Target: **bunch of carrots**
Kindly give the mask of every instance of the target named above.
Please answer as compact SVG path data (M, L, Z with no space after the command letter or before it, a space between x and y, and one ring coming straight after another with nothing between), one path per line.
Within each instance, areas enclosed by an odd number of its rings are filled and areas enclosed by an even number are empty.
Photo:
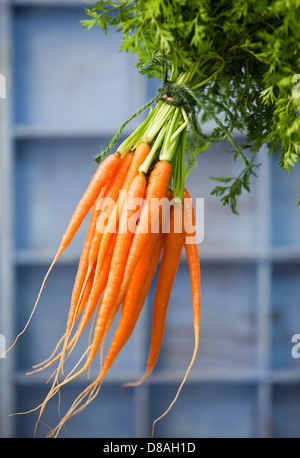
M200 281L200 266L196 240L194 207L188 191L177 186L184 154L185 118L182 109L160 102L136 131L123 142L115 153L107 155L102 161L76 208L62 239L53 261L44 279L30 318L38 304L45 283L54 265L72 240L85 218L90 214L88 227L73 288L65 332L49 358L34 367L32 373L48 368L57 361L57 367L52 375L54 379L48 394L42 404L32 410L40 409L36 429L48 401L59 392L60 388L88 370L99 351L100 355L100 365L99 374L75 400L69 410L54 429L50 429L49 436L57 436L61 428L69 418L78 413L96 397L107 372L130 337L138 320L155 273L160 263L154 300L151 339L147 367L141 380L126 385L139 385L150 375L156 364L163 339L166 315L173 284L184 246L189 264L193 303L195 345L193 356L184 378L172 403L164 416L176 400L196 357L199 343L200 310L201 304ZM64 364L90 321L92 337L83 355L71 371L61 381L60 376L64 375ZM116 316L120 316L107 353L103 358L103 346L109 330ZM30 320L18 337L24 332ZM165 117L162 123L162 111Z

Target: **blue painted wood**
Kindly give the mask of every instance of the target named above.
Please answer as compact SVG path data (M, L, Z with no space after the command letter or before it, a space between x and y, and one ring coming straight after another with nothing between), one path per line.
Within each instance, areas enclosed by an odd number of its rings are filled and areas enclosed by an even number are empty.
M259 197L257 191L257 179L252 178L251 194L244 191L238 201L238 206L239 216L235 215L228 206L223 207L219 197L210 194L218 183L209 178L213 176L237 177L241 170L242 166L241 161L233 161L232 155L226 154L226 150L230 149L230 145L225 143L221 145L213 145L205 152L197 157L197 169L191 172L187 179L186 186L190 191L191 195L195 202L195 198L204 198L204 233L203 248L223 249L233 247L233 250L239 247L247 248L255 245L257 237L257 210L259 202ZM238 141L244 142L243 138Z
M0 222L0 332L4 341L6 350L14 338L14 268L11 255L13 247L13 216L11 210L13 203L13 160L12 153L13 149L12 136L12 107L14 95L12 85L11 50L11 43L10 39L12 19L8 2L5 0L0 3L0 73L5 76L6 94L6 99L0 99ZM12 352L10 356L0 361L0 437L7 437L13 436L15 431L14 426L15 422L13 417L8 417L10 411L14 405L14 386L11 380L11 376L15 363L14 356L16 355Z
M271 364L274 369L280 369L293 368L300 371L300 360L293 358L291 351L293 346L292 337L295 334L300 334L300 264L290 264L288 265L275 265L273 269L272 288L272 332L271 355Z
M276 246L292 245L299 246L300 209L297 205L298 197L300 193L299 189L300 185L300 168L291 168L290 173L283 171L278 165L279 159L277 156L273 158L272 165L272 244Z
M99 396L79 415L74 417L66 424L67 430L62 428L60 438L131 438L135 437L134 424L134 408L135 404L132 399L125 397L119 387L115 386L102 386ZM43 401L47 393L44 387L21 387L18 391L18 406L23 411L30 409L33 405L37 405ZM33 437L33 432L37 417L37 413L33 413L23 416L18 416L17 421L17 437L22 438L22 437L29 438ZM88 384L78 385L61 391L62 396L60 410L61 414L65 414L75 399ZM51 427L55 427L60 420L58 413L58 397L56 396L49 403L41 420ZM37 430L37 437L44 437L50 431L47 426L41 424Z
M89 183L91 176L95 173L97 166L93 159L101 144L105 139L87 142L83 139L66 141L46 140L18 142L16 147L15 192L15 219L16 249L23 249L56 250L69 221L77 204ZM79 232L80 236L76 235L70 248L82 246L86 231L88 220L85 220Z
M137 109L134 105L134 85L136 81L134 75L138 73L134 66L134 59L131 55L119 52L119 36L116 32L106 36L100 29L88 31L81 26L80 21L86 17L83 8L18 8L15 13L14 28L14 72L16 97L15 110L15 123L20 124L32 124L40 126L58 126L83 128L93 126L103 129L107 128L116 130L123 121Z
M203 304L202 308L200 350L193 370L194 382L186 384L178 402L157 429L157 437L255 437L270 432L266 421L271 415L271 401L275 402L273 435L287 437L296 435L299 419L293 403L297 402L299 385L275 388L272 400L267 370L270 357L273 369L298 369L298 363L290 357L290 334L296 332L299 319L299 262L276 265L270 277L260 275L256 257L258 247L268 253L268 237L262 212L271 210L272 243L274 247L299 246L299 212L295 205L298 196L299 170L293 170L289 176L276 167L277 158L273 160L270 188L265 172L252 179L252 194L244 192L239 201L239 216L233 215L230 209L222 206L218 198L210 195L215 184L208 176L237 176L242 165L226 153L227 143L211 148L198 158L198 168L189 176L187 184L193 197L205 197L204 240L198 250L216 254L218 250L229 253L225 259L202 263ZM93 156L106 145L122 121L140 106L137 100L152 98L161 83L153 80L143 89L143 77L137 76L133 56L118 52L120 36L113 33L106 36L98 29L87 33L78 23L84 14L81 8L29 7L25 5L14 9L14 26L12 40L14 56L14 122L24 134L16 141L14 179L15 198L14 213L14 235L16 251L33 253L31 261L18 266L16 273L16 329L21 330L29 315L48 264L35 265L43 251L54 254L67 223L95 168ZM182 261L175 283L166 323L166 333L153 384L143 391L147 399L134 402L122 397L120 387L124 380L144 371L147 356L154 286L136 331L110 371L117 385L104 385L100 396L87 410L68 425L67 437L134 437L137 431L149 435L145 429L172 399L178 385L164 383L164 374L173 373L178 381L189 363L194 345L189 275L187 265ZM38 308L28 330L16 347L18 374L23 373L32 365L47 357L63 332L77 263L76 255L67 263L58 263L48 280ZM46 394L43 376L39 375L20 385L17 390L17 410L27 410L38 404ZM203 383L201 373L212 377L216 369L225 374L237 373L237 384ZM17 437L31 437L35 420L34 416L18 417ZM66 388L62 394L63 409L70 405L80 386L73 385ZM69 248L76 253L80 252L87 226L85 222ZM253 249L253 262L237 262L230 258L230 253L251 253ZM53 426L57 419L57 399L50 407L44 420ZM67 363L71 369L85 347L83 342ZM261 337L271 323L272 327L271 355L269 355L268 336ZM243 383L260 370L256 384ZM267 255L266 272L273 265ZM108 132L107 138L100 137L100 132ZM266 293L272 286L271 300ZM61 133L56 138L51 132ZM269 305L273 314L269 317Z
M65 331L72 290L76 274L77 264L62 265L58 263L53 270L53 274L49 276L38 306L28 329L21 341L17 343L17 371L24 372L34 365L43 361L48 357ZM48 267L34 266L32 267L22 267L17 269L17 286L16 305L18 312L16 323L18 332L22 330L30 314L38 293L43 278ZM119 373L123 370L125 374L137 373L141 349L137 346L138 328L126 344L110 373ZM91 319L71 355L66 361L65 367L67 372L71 370L81 357L88 346L90 329L94 329ZM109 343L119 320L118 314L116 320L107 337L107 341L104 347L104 356L106 355ZM35 383L37 379L46 381L49 374L49 370L30 377L30 381ZM92 367L95 374L99 371L100 356L97 356ZM52 371L58 366L54 363ZM125 382L125 379L120 381Z
M155 431L155 437L182 438L249 438L257 436L256 415L256 390L255 386L223 384L201 384L193 383L183 388L178 401L167 415L156 424ZM152 421L162 414L174 397L177 389L174 384L161 387L152 387L151 392L151 407L150 416Z
M255 290L252 286L255 282L255 266L246 264L233 264L229 269L227 264L202 263L202 303L200 331L200 344L198 356L192 371L218 370L222 369L227 373L235 369L255 369L257 365L257 320L255 308ZM157 371L161 370L170 371L178 370L183 375L190 361L194 346L192 299L188 265L182 262L177 273L170 299L166 321L165 334L157 366ZM149 334L151 331L152 313L151 308L153 301L156 283L154 283L151 290L150 301Z
M299 385L294 386L288 385L284 385L282 386L275 386L273 390L273 414L273 437L278 438L300 438L300 390Z

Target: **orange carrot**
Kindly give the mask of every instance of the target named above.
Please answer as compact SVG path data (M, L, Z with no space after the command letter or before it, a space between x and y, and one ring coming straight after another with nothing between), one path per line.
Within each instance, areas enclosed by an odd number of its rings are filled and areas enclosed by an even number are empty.
M165 196L168 186L169 179L171 174L171 164L166 161L159 161L156 164L150 175L149 181L146 192L145 203L142 209L136 231L132 240L132 242L125 267L124 274L116 304L117 305L121 303L128 287L131 278L145 246L151 233L152 229L155 225L155 219L159 217L159 213L152 210L151 203L156 199L158 201Z
M165 235L165 240L161 264L157 281L153 309L153 314L151 340L149 353L146 370L143 380L149 376L156 364L160 350L163 338L167 311L171 292L179 264L184 242L184 232L175 232L175 226L180 220L183 221L183 209L181 203L176 203L171 207L170 220L170 232Z
M95 278L91 291L94 296L94 300L89 299L87 305L84 310L83 314L78 326L76 333L77 338L82 332L89 320L102 293L103 293L109 274L112 256L114 251L117 234L115 233L109 244L109 248L107 252L103 263L101 267L97 265L94 279Z
M139 172L139 168L142 164L148 155L150 151L150 145L147 143L140 143L136 148L134 152L128 172L124 183L122 187L122 191L110 215L108 222L102 235L98 256L98 261L96 262L102 263L112 234L116 231L116 227L118 224L119 218L121 214L123 205L126 197L126 192L134 179Z
M103 206L106 199L110 199L115 202L116 202L118 198L119 192L123 184L129 169L131 163L132 157L132 153L125 153L121 160L121 162L115 174L109 183L107 187L106 191L104 195L104 200L100 200L100 208L98 207L100 213L98 217L96 228L96 232L92 241L89 253L89 268L90 270L97 258L98 252L99 247L102 235L102 232L97 229L98 227L102 228L104 225L104 218L106 218L110 215L106 212L102 212Z
M114 174L121 160L121 155L117 152L109 156L100 164L87 189L78 204L60 243L59 252L64 250L70 243L85 217L96 200L101 190L110 180Z
M128 227L129 222L133 225L137 221L138 213L136 208L137 204L137 199L143 199L146 187L146 178L144 174L138 174L133 181L128 191L128 199L127 206L122 213L120 218L119 229L117 236L108 279L104 292L101 306L97 320L95 330L92 346L85 366L88 367L97 352L106 327L106 322L109 316L111 310L115 303L116 298L118 294L120 282L123 274L124 268L130 245L133 234L132 229Z
M195 343L192 358L184 377L173 400L165 412L153 422L152 431L152 435L153 437L155 424L168 413L176 401L193 365L198 351L199 343L200 322L201 302L201 283L200 264L196 240L195 217L194 209L191 202L189 193L185 188L184 195L184 212L185 222L184 220L185 227L194 227L193 232L190 234L184 231L184 244L188 262L190 273L191 284L193 300L194 331L195 339Z
M159 261L163 245L163 237L162 230L167 220L169 207L161 205L157 210L159 215L158 231L155 231L156 227L153 227L154 231L150 235L148 242L145 247L131 279L122 305L121 319L110 347L106 362L106 367L100 375L104 377L106 372L112 364L118 353L125 344L132 332L137 321L150 287L152 279ZM112 310L106 326L109 329L118 309L118 301ZM171 190L166 190L166 199L170 201L173 194ZM117 333L124 337L118 338ZM125 316L122 315L125 310Z
M199 338L200 324L201 300L201 283L200 262L199 258L198 249L196 243L195 214L191 199L189 192L185 188L184 195L184 210L186 221L185 225L188 227L194 227L192 234L187 234L185 231L185 249L190 271L190 276L193 300L194 328L195 340L196 338L196 345Z
M107 366L105 371L101 370L97 378L76 398L68 412L58 425L51 433L50 435L57 435L63 425L68 419L82 411L97 395L102 384L105 373L108 368ZM163 245L162 243L164 234L161 233L157 234L153 234L154 238L157 235L157 243L152 256L145 256L145 261L149 262L149 258L151 260L151 264L146 281L144 285L142 294L139 300L139 304L134 313L132 322L129 326L127 332L125 332L125 343L129 337L134 327L148 291L160 257ZM138 286L138 281L139 276L138 275L133 285L133 281L131 282L132 292L134 292L134 285ZM61 385L71 380L74 376L72 377L68 377ZM83 402L84 398L87 398L86 402L79 408L79 404ZM115 346L114 351L118 352L118 346ZM105 362L108 366L108 355ZM144 267L141 262L138 267ZM138 296L135 293L135 300ZM110 356L115 357L111 353ZM138 274L138 269L135 270ZM59 387L58 386L56 390L57 392ZM51 395L47 398L50 399ZM120 339L119 344L120 346Z
M52 358L48 358L45 362L45 364L34 371L27 373L31 374L45 369L52 365L56 361L61 357L61 361L56 371L58 372L62 369L64 354L74 346L85 328L93 313L97 305L101 295L105 287L109 273L110 265L115 244L116 234L113 234L113 237L110 243L102 268L96 270L96 266L94 265L88 281L86 284L85 291L81 298L80 311L82 311L83 305L87 302L75 333L71 340L65 344L62 351L54 357L54 351L52 354ZM93 288L93 293L94 299L92 302L89 298Z
M153 253L151 255L151 247L149 250L151 261L148 274L141 293L139 300L139 305L136 312L128 331L129 335L130 335L134 328L138 318L141 309L148 293L151 283L159 262L163 248L165 235L163 231L167 221L167 217L169 220L169 208L164 207L159 209L160 210L159 233L152 233L150 237L150 241L153 237L157 240L153 249ZM130 294L134 294L134 292L138 286L134 284L136 280L135 278L138 274L139 269L143 269L147 263L147 255L144 253L147 253L148 249L147 247L150 242L148 242L144 251L136 267L133 275L130 281L125 297L125 302L130 296ZM170 202L174 194L171 190L167 190L166 197Z
M137 204L137 199L143 199L146 187L146 178L144 174L138 174L131 183L128 192L127 206L124 208L120 217L119 230L117 234L107 282L103 295L102 301L96 323L93 340L87 359L83 367L55 388L53 385L46 399L50 399L57 390L58 392L59 387L75 378L82 373L89 367L97 352L106 329L106 323L118 292L119 285L132 237L132 232L128 227L128 223L138 219L138 213L136 208ZM97 283L95 280L92 289L86 308L92 308L96 306L99 298L95 291L97 291ZM101 268L101 264L97 258L97 264L96 268L95 279L97 278L97 272ZM127 230L120 231L120 226Z
M75 316L76 321L83 310L85 305L87 302L93 285L95 272L95 265L94 265L90 273L84 288L82 295L80 295L80 301L77 305Z
M66 335L69 334L74 323L75 312L82 287L87 270L88 264L88 257L92 239L95 231L97 218L99 212L97 209L97 200L93 206L92 210L89 224L86 237L84 243L79 262L72 292L70 308L67 322L66 331ZM101 190L100 194L101 196L102 192Z
M120 153L116 152L105 159L99 166L77 206L63 235L57 252L44 278L35 303L28 320L23 329L16 337L12 344L2 356L2 357L13 348L19 338L26 330L29 324L37 306L44 286L49 275L57 261L63 252L71 242L84 219L94 203L101 190L109 181L113 175L121 159Z
M159 233L153 233L149 240L131 279L128 289L126 293L122 310L122 314L117 328L114 335L100 375L102 379L110 367L129 338L135 326L143 306L150 287L151 282L161 255L163 234Z
M118 167L114 175L106 187L104 192L97 201L97 220L93 236L89 248L85 271L82 273L85 278L80 285L82 295L87 281L89 281L90 273L97 259L99 247L102 236L102 231L98 229L104 226L104 221L107 217L108 211L103 211L105 199L108 199L107 203L115 202L118 197L119 191L126 177L132 158L132 153L125 153L122 158ZM82 302L80 293L73 301ZM109 206L110 213L112 211L111 204Z

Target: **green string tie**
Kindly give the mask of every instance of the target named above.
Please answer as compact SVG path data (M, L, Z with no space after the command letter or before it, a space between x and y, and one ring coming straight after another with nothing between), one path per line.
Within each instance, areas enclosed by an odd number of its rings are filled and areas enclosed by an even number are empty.
M228 108L219 102L212 99L204 94L202 89L194 89L185 84L173 82L168 79L168 75L167 66L164 59L162 64L163 72L163 84L156 96L145 104L125 121L114 136L105 150L94 158L97 163L101 162L110 151L118 139L123 130L130 121L140 114L147 108L154 103L161 101L165 103L184 108L189 118L191 124L195 133L201 137L205 141L211 143L220 143L227 139L230 141L238 156L242 158L245 166L249 166L249 162L240 146L236 142L231 133L233 129L234 120L232 114ZM218 136L211 134L204 134L199 123L197 112L202 109L220 128L223 133ZM230 126L224 125L220 119L216 116L214 112L205 102L223 109L228 115L231 120Z

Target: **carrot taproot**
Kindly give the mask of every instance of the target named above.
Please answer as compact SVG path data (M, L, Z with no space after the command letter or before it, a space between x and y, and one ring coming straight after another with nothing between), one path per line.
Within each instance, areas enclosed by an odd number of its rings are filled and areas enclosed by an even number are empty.
M165 238L161 263L157 281L153 307L151 339L146 371L142 379L143 382L152 372L156 364L160 351L164 333L166 317L171 293L173 285L178 268L184 243L184 231L176 232L175 226L178 222L183 221L183 211L182 204L175 202L170 211L170 232L165 234Z
M117 234L116 232L110 242L108 250L101 268L100 269L100 265L95 267L96 270L94 280L95 278L92 288L94 297L99 299L104 290L106 284L108 279L110 269L111 261L113 255ZM87 324L95 308L96 298L94 301L90 300L85 308L77 329L74 338L80 336ZM71 341L74 343L74 340Z
M86 262L85 271L82 273L85 278L81 284L81 294L77 295L76 300L77 302L81 302L81 296L85 289L85 284L89 281L90 273L98 257L98 252L103 230L105 219L108 217L112 210L112 204L117 200L120 189L127 175L133 154L129 152L124 154L121 159L120 163L114 175L106 187L104 192L97 201L97 219L93 235L88 252L88 258ZM108 205L108 209L104 211L106 205L105 201Z
M54 430L48 435L56 437L66 421L67 421L73 416L79 413L89 404L93 401L98 394L104 379L105 374L113 362L112 360L110 365L109 362L109 358L115 358L120 350L122 348L117 348L124 346L134 328L149 289L159 261L163 247L164 234L161 233L157 234L153 234L154 238L157 236L156 245L153 253L153 246L151 246L152 250L149 248L150 244L147 245L147 252L142 253L146 263L150 261L150 266L147 277L142 289L143 289L141 296L139 297L138 304L132 316L132 320L131 324L127 313L128 329L123 333L124 340L123 345L120 339L117 346L115 347L111 344L109 352L111 352L109 356L107 355L105 362L106 368L102 367L102 361L101 364L101 369L97 377L83 392L79 394L66 414L61 420ZM141 259L136 269L137 277L130 282L131 290L127 298L129 301L129 295L135 291L135 287L141 284L141 279L138 268L145 268ZM137 291L133 298L138 299ZM84 400L86 398L88 399L79 407L78 407ZM124 327L125 323L122 323L122 328ZM115 337L117 332L116 330Z
M148 143L142 142L136 148L133 154L129 169L122 187L122 192L120 193L115 205L110 215L106 226L102 234L101 241L99 248L98 257L98 262L101 264L105 255L110 239L112 235L116 230L120 216L122 212L122 208L126 197L126 194L133 180L138 175L140 166L144 161L148 155L150 151L150 146Z
M105 198L99 201L98 207L99 213L97 222L96 229L91 245L89 253L89 269L91 269L93 265L97 258L100 243L102 235L102 232L97 229L104 227L104 218L108 218L110 212L102 212L106 199L111 199L111 201L116 202L118 198L119 192L123 184L128 172L131 162L133 154L130 152L124 154L115 175L109 183L105 193L103 197Z
M166 161L159 161L151 172L149 182L146 191L145 202L142 208L141 213L129 252L128 258L129 258L135 238L137 234L141 235L135 249L135 257L132 258L129 267L126 265L123 279L118 296L115 302L112 306L106 327L109 327L111 322L122 302L126 293L130 280L142 254L144 248L152 232L156 232L161 224L161 225L165 224L165 217L161 216L167 212L165 206L162 213L161 199L165 197L168 201L170 197L170 192L168 189L168 184L171 171L171 164Z
M64 251L71 242L86 216L93 205L102 188L108 183L115 171L121 159L121 155L117 152L107 157L104 161L102 161L79 202L62 237L58 250L43 280L35 303L27 321L21 332L20 331L9 348L1 355L0 359L4 357L14 346L20 337L26 330L32 318L40 299L44 287L48 277L59 258Z
M100 374L100 377L104 378L108 370L112 365L121 350L129 338L135 326L143 306L150 287L151 282L158 264L162 248L161 242L163 237L161 233L153 233L148 242L132 277L127 291L125 297L121 317L111 343Z
M189 191L185 189L184 194L184 212L186 220L185 226L194 228L192 233L188 234L185 230L185 250L189 267L191 284L193 301L194 329L194 331L196 342L199 337L200 327L201 299L201 276L199 255L196 240L195 213L191 198Z
M141 206L141 202L136 201L144 198L146 186L146 178L144 174L138 174L134 179L129 188L126 208L124 207L120 217L119 230L117 236L108 279L103 295L102 302L97 321L92 345L86 365L89 365L98 350L102 338L105 331L106 323L119 291L120 279L122 278L124 267L126 261L136 222L138 218L137 204ZM133 227L127 227L130 223Z
M165 412L154 421L152 427L152 436L153 438L155 424L167 414L177 400L183 386L194 363L198 352L199 343L200 323L201 301L201 278L200 263L196 239L195 214L190 195L187 189L185 188L183 197L184 207L184 224L185 228L193 228L191 235L184 230L184 245L189 267L192 293L193 314L194 328L194 334L195 338L194 349L192 357L183 379L178 389L174 398Z
M107 157L101 164L100 164L87 189L79 202L64 234L61 241L59 251L63 251L70 243L85 217L96 200L101 190L110 180L114 174L121 160L121 155L117 152Z
M104 290L100 309L97 318L92 344L86 361L82 368L55 387L53 386L48 395L48 399L64 384L72 380L85 371L89 367L95 356L99 348L101 341L106 329L106 324L118 293L120 281L122 276L132 237L134 228L139 215L139 211L137 211L137 206L141 205L141 200L145 196L146 182L145 174L139 173L132 182L128 190L127 205L124 206L120 217L118 232L116 235L116 239L108 276L107 283ZM98 302L98 295L94 295L97 288L95 281L94 282L87 307L91 307ZM95 278L97 278L97 270L102 268L97 259Z
M97 200L92 208L90 220L86 236L82 250L73 287L69 312L67 321L66 330L66 335L70 335L69 334L74 323L75 317L76 312L75 312L82 287L86 274L88 266L88 258L92 240L95 231L97 218L99 212L97 209Z
M73 348L87 325L96 307L105 287L108 278L111 260L115 244L116 234L113 234L113 237L111 241L102 267L97 269L95 265L92 271L95 270L94 275L90 275L89 281L86 286L88 290L86 292L87 296L87 302L77 328L73 337L67 344L64 350L66 352ZM62 351L54 357L43 366L36 370L28 373L29 374L46 369L61 357L63 353ZM89 300L92 289L93 291L94 301ZM61 370L63 362L62 361L56 370L57 371ZM84 295L82 301L85 300Z
M117 300L116 301L116 306L121 303L126 292L131 278L145 246L156 222L155 220L159 217L159 213L157 211L157 205L152 206L152 202L159 203L160 199L164 198L167 190L171 172L171 164L167 161L158 161L151 172L146 192L144 205L142 209L135 233L133 237L125 267L123 278ZM152 210L154 206L155 211Z
M95 269L96 270L94 265L85 284L82 295L80 297L80 301L77 305L75 316L75 320L77 320L82 311L85 309L85 305L86 305L94 282Z
M70 334L73 324L81 310L79 308L76 312L76 307L78 307L78 300L80 295L87 269L88 261L89 251L96 226L96 223L99 212L97 205L98 200L103 196L108 185L102 188L98 197L92 208L87 232L80 257L78 265L75 279L72 291L70 306L65 333L61 338L50 356L42 362L33 366L33 370L40 366L42 371L45 367L49 367L48 362L52 360L51 364L58 359L54 357L61 343L65 341L67 336ZM88 288L85 288L85 299L87 295ZM31 371L26 374L31 374L37 371Z
M104 377L107 371L130 336L135 326L141 311L148 292L162 252L164 237L163 230L166 226L167 218L169 218L169 207L159 205L158 209L159 213L158 232L155 226L151 228L155 230L150 234L150 238L144 249L140 259L135 269L131 279L122 304L122 315L107 355L103 369L102 376ZM173 194L171 190L167 189L165 197L169 202L172 198ZM109 318L111 322L116 314L114 309L113 316ZM108 321L108 327L111 325Z

